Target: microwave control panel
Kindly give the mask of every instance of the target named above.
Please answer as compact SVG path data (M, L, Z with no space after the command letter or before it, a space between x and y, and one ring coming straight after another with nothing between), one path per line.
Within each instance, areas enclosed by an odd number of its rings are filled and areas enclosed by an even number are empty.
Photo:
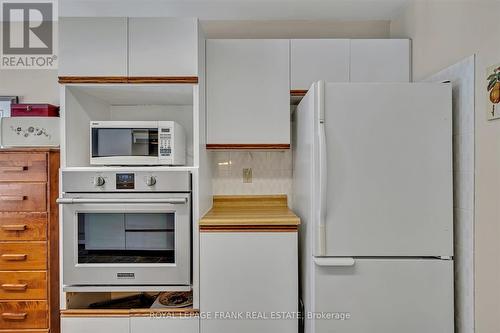
M159 156L162 157L170 157L172 152L171 144L172 142L172 133L173 129L170 127L161 127L159 130Z

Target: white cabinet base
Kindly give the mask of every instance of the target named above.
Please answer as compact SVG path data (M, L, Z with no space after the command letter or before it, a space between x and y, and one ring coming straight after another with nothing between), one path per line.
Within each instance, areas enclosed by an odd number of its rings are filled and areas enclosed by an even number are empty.
M61 320L61 333L129 333L129 317L63 317Z

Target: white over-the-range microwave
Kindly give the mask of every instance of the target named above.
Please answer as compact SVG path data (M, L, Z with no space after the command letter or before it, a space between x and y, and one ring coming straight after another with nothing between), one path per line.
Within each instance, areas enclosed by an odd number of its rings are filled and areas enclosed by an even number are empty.
M181 125L174 121L90 121L90 164L95 165L185 165L186 159L186 137L184 129Z

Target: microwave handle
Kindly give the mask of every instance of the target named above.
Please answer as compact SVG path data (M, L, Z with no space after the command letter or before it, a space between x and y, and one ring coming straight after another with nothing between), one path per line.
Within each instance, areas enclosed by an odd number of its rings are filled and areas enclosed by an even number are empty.
M158 203L175 204L186 204L188 200L187 198L167 198L161 199L153 198L145 199L134 198L136 199L118 198L115 199L111 198L58 198L56 202L59 204L67 204L90 203L106 204L113 203L118 203L116 204L125 203L142 203L146 204L150 203L154 204Z

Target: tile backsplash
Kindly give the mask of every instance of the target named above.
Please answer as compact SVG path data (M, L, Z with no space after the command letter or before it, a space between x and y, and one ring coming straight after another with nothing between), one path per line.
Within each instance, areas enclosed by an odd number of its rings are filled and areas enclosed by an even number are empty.
M290 149L286 151L271 152L257 151L211 151L212 169L213 174L212 178L214 195L244 195L267 194L286 194L290 204L292 191L292 153ZM252 168L252 181L248 183L243 182L243 169Z

